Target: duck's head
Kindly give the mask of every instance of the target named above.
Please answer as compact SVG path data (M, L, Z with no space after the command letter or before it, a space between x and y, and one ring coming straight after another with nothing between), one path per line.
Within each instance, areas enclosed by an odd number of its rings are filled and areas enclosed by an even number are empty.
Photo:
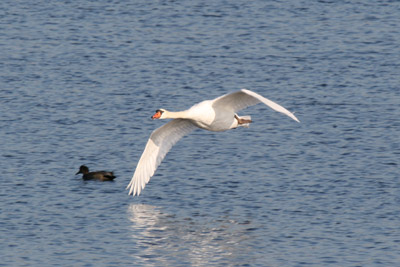
M83 165L81 165L79 170L76 174L76 175L80 173L85 174L89 172L89 168L87 166Z
M151 117L153 120L156 119L162 119L164 118L163 114L164 115L166 110L164 109L160 109L156 110L156 113Z

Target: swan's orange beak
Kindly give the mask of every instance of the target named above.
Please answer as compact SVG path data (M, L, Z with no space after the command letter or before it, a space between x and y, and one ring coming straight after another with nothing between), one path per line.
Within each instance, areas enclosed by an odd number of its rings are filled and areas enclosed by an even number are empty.
M159 119L161 117L162 113L160 110L157 110L155 114L151 117L154 121L154 119Z

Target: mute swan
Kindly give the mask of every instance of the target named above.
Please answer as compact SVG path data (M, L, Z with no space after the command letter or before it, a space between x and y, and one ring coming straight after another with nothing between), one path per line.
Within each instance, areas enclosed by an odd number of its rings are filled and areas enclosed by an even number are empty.
M87 166L83 165L81 165L79 170L76 174L82 173L83 174L82 178L85 180L94 180L107 181L111 181L117 177L115 176L114 176L113 172L101 171L89 172L89 168Z
M288 110L274 102L256 93L246 89L243 89L239 91L224 95L212 100L206 100L196 104L187 110L178 112L173 112L162 109L158 109L151 119L174 119L153 131L140 158L133 176L127 188L130 194L139 195L154 174L157 168L165 156L174 144L184 136L188 134L196 128L200 128L211 131L224 131L241 126L248 127L251 122L250 116L240 117L235 113L245 108L259 103L263 103L274 110L283 113L299 123L299 120Z

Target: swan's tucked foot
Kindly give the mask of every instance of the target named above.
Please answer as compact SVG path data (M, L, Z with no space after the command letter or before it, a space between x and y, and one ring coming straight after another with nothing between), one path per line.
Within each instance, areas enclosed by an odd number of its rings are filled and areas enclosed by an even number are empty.
M251 116L247 116L239 117L239 116L235 114L234 116L235 118L238 122L238 126L240 126L248 128L250 124L251 122L252 124Z

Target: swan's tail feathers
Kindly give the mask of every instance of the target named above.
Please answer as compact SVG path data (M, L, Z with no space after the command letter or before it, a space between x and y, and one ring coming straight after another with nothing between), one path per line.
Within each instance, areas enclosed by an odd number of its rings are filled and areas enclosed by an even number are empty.
M238 122L238 126L245 127L245 128L249 128L251 121L252 123L251 116L244 116L240 117L237 115L235 115L235 119L236 118Z

